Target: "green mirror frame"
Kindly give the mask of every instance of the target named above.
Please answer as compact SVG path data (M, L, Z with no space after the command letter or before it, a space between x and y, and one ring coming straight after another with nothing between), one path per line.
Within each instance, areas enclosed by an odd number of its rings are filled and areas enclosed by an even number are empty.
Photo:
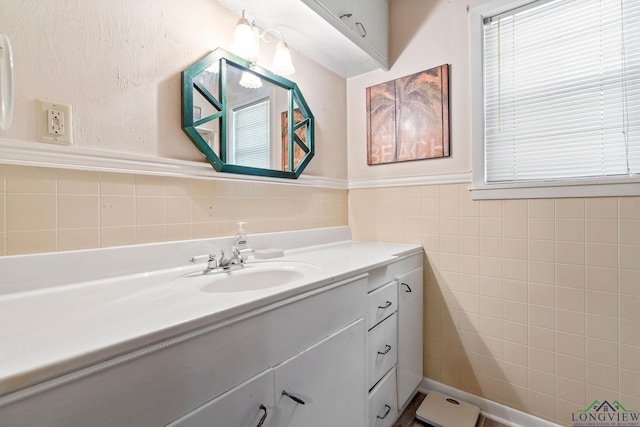
M231 53L221 48L217 48L182 72L182 128L194 144L203 154L216 171L220 172L282 178L297 179L308 164L314 155L314 118L298 86L293 82ZM288 121L288 153L295 153L294 148L299 147L304 153L301 159L294 165L294 155L288 155L288 170L265 169L227 163L227 109L226 66L228 62L235 67L251 73L264 80L288 90L288 117L294 117L294 108L298 107L303 119L295 124L293 119ZM219 63L218 90L221 99L216 99L213 94L196 80L197 76L217 62ZM220 147L219 157L199 132L197 127L219 119ZM194 118L194 91L196 91L214 107L215 113L201 118ZM300 129L306 129L306 141L302 141L297 134Z

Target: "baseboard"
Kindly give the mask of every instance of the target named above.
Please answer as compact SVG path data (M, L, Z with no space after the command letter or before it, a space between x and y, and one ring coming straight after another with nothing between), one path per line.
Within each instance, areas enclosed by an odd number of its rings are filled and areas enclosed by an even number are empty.
M559 425L542 419L507 406L492 401L469 393L428 378L423 378L418 391L426 394L431 390L437 391L441 393L472 404L479 407L482 415L486 418L497 422L509 427L559 427Z

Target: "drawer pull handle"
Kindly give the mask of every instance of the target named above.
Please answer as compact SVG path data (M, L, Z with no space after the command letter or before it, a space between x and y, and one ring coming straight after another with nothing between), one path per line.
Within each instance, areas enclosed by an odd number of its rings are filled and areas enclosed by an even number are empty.
M256 427L262 427L266 419L268 414L267 412L267 408L263 405L261 404L259 409L260 411L264 411L264 413Z
M367 33L367 32L364 26L361 22L356 22L356 26L359 26L361 29L360 34L362 38L366 37Z
M380 351L376 352L380 355L385 355L393 348L389 345L385 345L385 350L382 352Z
M406 292L412 292L412 290L410 286L406 283L401 283L401 286L406 286L407 289Z
M389 405L385 404L385 412L383 416L377 415L377 418L380 419L384 419L389 415L391 408Z
M392 302L388 301L387 300L384 306L378 306L379 309L385 309L389 308L392 304Z
M295 401L297 403L303 405L305 405L305 402L301 399L293 395L292 395L286 391L283 391L282 394L283 395L288 397Z

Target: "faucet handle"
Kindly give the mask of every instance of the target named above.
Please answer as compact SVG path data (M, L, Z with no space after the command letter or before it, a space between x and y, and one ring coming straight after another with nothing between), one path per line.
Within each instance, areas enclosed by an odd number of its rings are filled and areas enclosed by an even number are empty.
M211 257L215 258L215 255L211 254L212 255L203 255L195 256L189 259L188 261L194 264L201 261L208 261L212 258Z
M236 264L240 264L240 265L244 264L245 260L245 258L241 255L241 251L237 249L234 249L233 252L233 257L231 258L231 262Z
M207 264L207 268L211 270L212 269L214 269L218 267L218 262L217 262L215 254L210 254L209 257Z
M218 260L218 265L222 267L225 267L229 265L229 258L228 260L225 256L225 251L223 250L221 250L221 257L219 261Z

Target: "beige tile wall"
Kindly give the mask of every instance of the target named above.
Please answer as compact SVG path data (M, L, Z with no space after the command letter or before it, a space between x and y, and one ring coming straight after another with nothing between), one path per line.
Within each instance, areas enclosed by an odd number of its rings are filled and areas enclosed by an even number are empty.
M0 165L0 255L8 255L81 249L232 235L236 229L235 221L248 221L246 232L256 233L347 225L347 191L282 184L180 178L6 165Z
M353 190L349 194L349 219L355 239L417 243L425 247L425 376L564 425L570 425L570 413L598 399L618 400L628 408L640 409L640 197L472 201L465 185L444 185ZM0 255L69 250L227 235L234 233L236 220L248 220L247 232L252 233L347 225L347 191L278 184L193 179L0 165Z
M571 425L571 411L582 409L595 400L617 400L628 409L640 410L640 197L483 201L471 201L467 183L447 185L351 190L349 197L350 222L355 239L421 243L426 251L425 286L424 370L427 377L566 426Z

